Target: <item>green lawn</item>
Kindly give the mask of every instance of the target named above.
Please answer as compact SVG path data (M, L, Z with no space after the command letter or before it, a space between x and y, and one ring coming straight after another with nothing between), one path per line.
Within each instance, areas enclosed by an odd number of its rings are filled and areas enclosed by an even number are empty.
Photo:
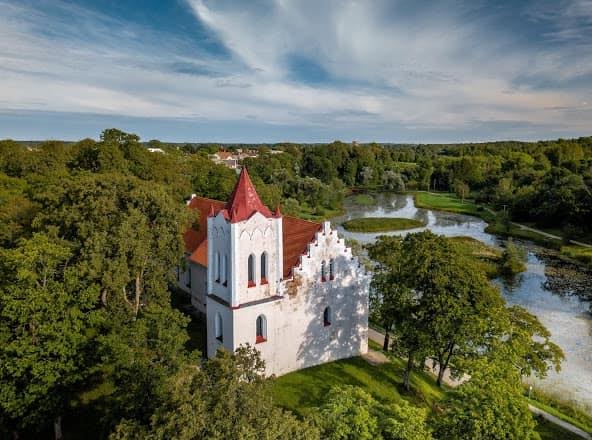
M582 440L581 437L568 431L561 427L541 417L536 417L537 425L537 431L541 437L541 440Z
M471 200L466 199L463 201L454 194L450 193L415 192L414 195L415 201L415 205L419 208L442 210L456 213L472 215L481 217L486 219L493 216L482 207L480 207Z
M592 248L585 247L573 245L563 246L561 249L561 254L573 259L577 260L585 264L592 266Z
M352 197L352 199L354 203L359 205L368 206L375 205L376 201L372 195L363 193L362 194L358 194Z
M407 393L402 384L403 360L395 359L390 363L373 366L360 357L342 360L294 372L275 379L273 385L273 392L276 403L301 415L306 409L321 405L328 392L333 386L344 385L353 385L362 387L377 399L384 402L396 402L405 399L417 405L432 407L434 403L443 398L445 391L437 387L433 378L422 372L412 374L412 392Z
M398 218L367 217L365 218L358 218L347 221L343 223L343 226L346 230L356 232L380 232L411 229L424 226L423 222L414 219Z

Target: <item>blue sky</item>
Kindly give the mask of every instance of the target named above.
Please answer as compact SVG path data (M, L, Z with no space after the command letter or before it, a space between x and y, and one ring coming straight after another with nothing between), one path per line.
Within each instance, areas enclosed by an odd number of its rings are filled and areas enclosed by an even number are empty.
M199 142L323 142L339 139L346 141L421 142L480 141L506 139L530 140L592 135L592 0L487 1L313 0L260 0L238 1L216 0L79 0L0 0L0 138L29 139L66 139L97 138L104 128L115 127L138 134L144 139Z

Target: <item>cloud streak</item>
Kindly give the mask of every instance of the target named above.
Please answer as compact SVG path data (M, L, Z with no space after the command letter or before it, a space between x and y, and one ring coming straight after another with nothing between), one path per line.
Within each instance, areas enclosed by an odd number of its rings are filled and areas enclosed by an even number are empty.
M180 4L224 51L216 51L180 32L166 31L70 3L52 2L52 8L0 0L0 110L4 113L61 112L142 118L173 119L226 124L229 130L251 121L302 128L303 140L318 140L318 133L334 137L358 131L358 138L391 141L432 140L437 132L458 130L460 140L490 136L483 125L501 127L500 137L532 138L532 126L541 129L540 138L557 132L589 135L589 118L583 102L592 102L592 40L579 37L589 35L592 22L591 0L567 0L561 14L540 5L509 11L473 2L467 6L441 1L418 8L409 2L338 0L272 0L243 4L227 1L184 0ZM514 28L504 28L505 14L523 17L516 27L530 24L533 33L549 44L527 44L514 38ZM262 131L259 139L268 140Z

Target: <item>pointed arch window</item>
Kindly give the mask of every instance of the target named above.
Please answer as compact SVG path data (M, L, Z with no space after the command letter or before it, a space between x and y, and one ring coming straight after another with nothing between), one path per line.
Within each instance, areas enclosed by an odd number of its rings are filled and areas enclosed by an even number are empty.
M215 271L216 279L215 277L215 282L219 283L221 278L221 260L220 253L218 252L216 252L215 257L215 268L214 266Z
M228 265L228 255L225 254L223 258L223 268L222 275L223 285L226 286L228 285L228 274L229 270Z
M324 310L323 315L323 322L325 327L326 327L331 325L332 318L331 313L331 309L330 307L326 307Z
M333 258L331 258L329 262L329 279L332 280L335 278L335 262Z
M321 264L321 281L324 282L327 280L327 273L326 262L324 259Z
M255 258L253 254L251 254L248 258L248 287L253 287L256 285L255 280Z
M215 316L215 336L218 341L223 342L223 323L221 315L218 311Z
M259 315L256 320L256 344L262 343L267 341L267 326L266 317L263 315Z
M266 251L261 254L260 262L261 266L260 265L261 279L260 284L268 284L268 257Z

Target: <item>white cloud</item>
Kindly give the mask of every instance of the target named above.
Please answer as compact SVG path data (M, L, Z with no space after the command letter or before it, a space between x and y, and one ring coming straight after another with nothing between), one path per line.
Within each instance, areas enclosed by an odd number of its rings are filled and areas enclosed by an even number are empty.
M576 109L583 100L591 101L590 92L575 88L547 90L528 86L516 87L516 80L525 74L565 81L592 72L592 57L580 58L554 50L534 51L512 45L512 36L487 30L484 22L466 20L465 9L448 9L445 4L427 9L410 19L392 1L284 0L268 1L268 7L239 8L222 1L187 0L196 17L209 28L232 54L231 60L202 51L179 50L187 41L79 8L69 9L70 17L58 20L39 10L0 0L0 76L0 110L36 110L112 114L146 117L185 118L225 121L254 119L270 123L309 126L360 126L360 130L393 124L415 127L463 128L474 121L519 121L531 124L554 123L579 133L589 129L586 121L560 109ZM327 72L332 81L311 84L295 79L288 60L295 55L310 60ZM575 0L574 14L587 14L589 1ZM193 69L216 74L191 74Z

